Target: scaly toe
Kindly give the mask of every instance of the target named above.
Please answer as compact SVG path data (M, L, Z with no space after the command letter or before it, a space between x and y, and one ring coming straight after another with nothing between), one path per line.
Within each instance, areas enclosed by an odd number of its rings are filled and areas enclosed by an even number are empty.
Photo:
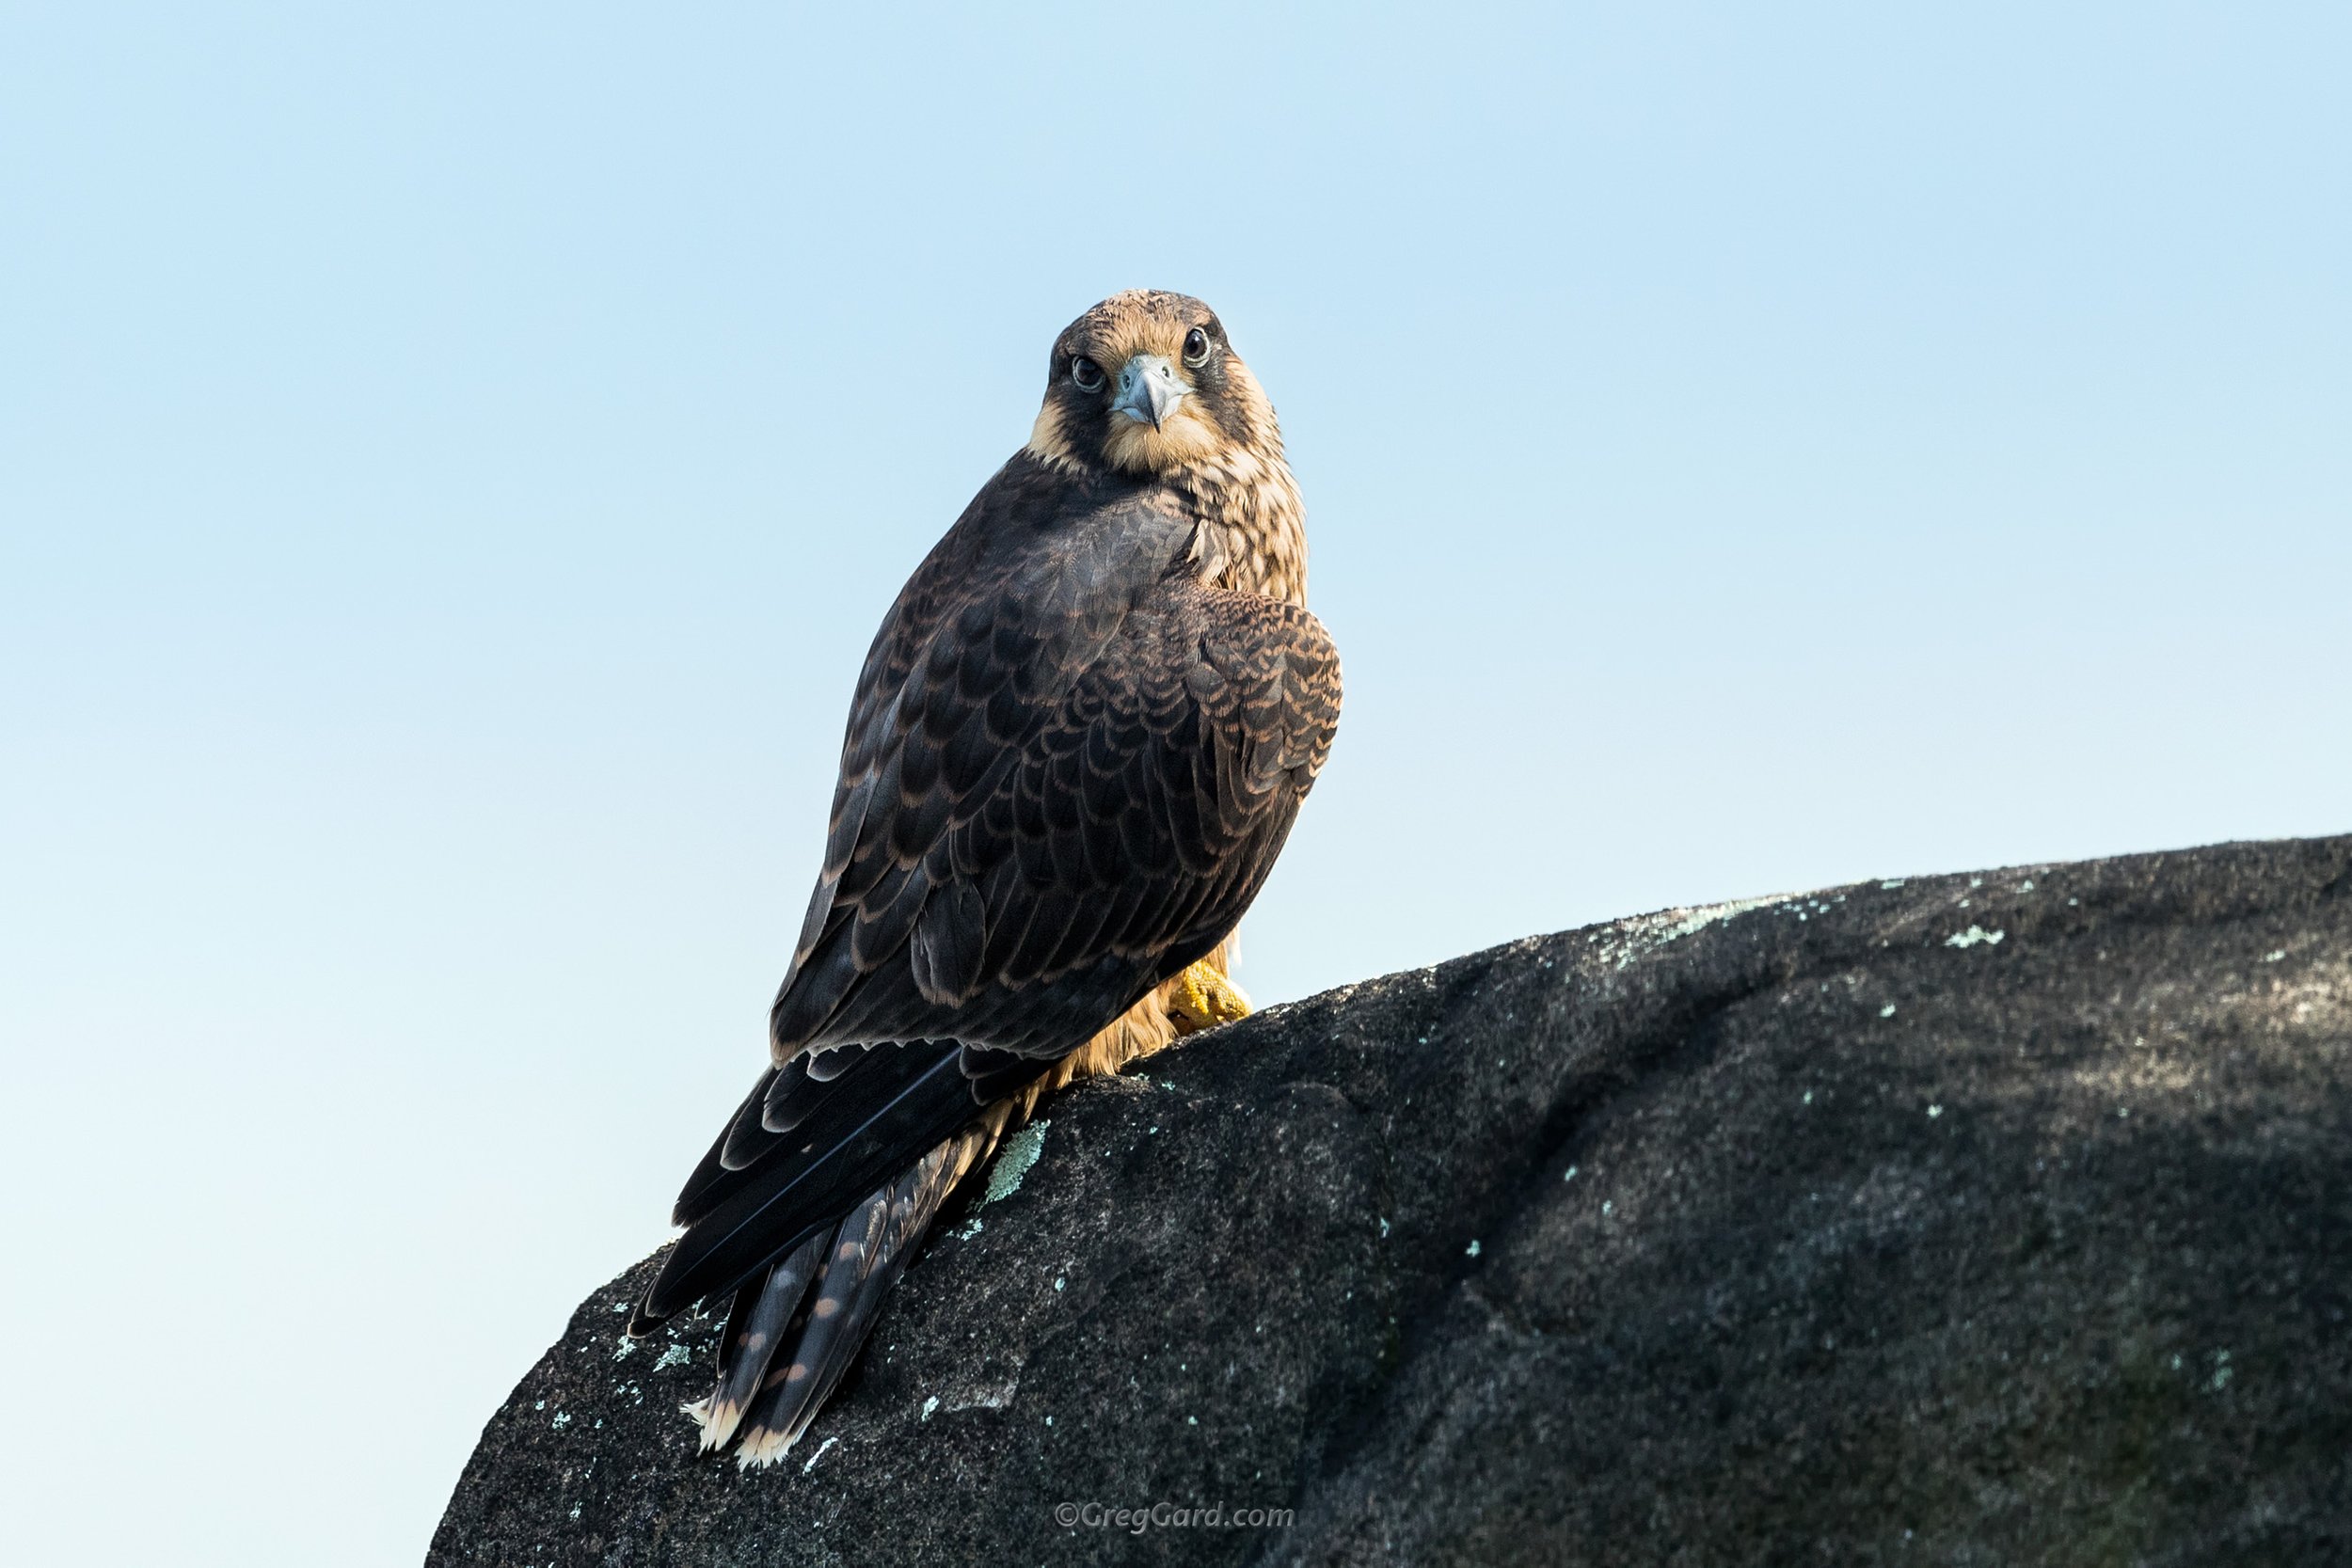
M1203 959L1184 970L1168 1000L1168 1011L1180 1034L1188 1034L1246 1017L1253 1010L1246 993L1226 975Z

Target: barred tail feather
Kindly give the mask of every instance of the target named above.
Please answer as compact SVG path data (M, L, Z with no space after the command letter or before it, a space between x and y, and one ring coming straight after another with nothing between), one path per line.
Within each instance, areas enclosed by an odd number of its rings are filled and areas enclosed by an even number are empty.
M722 1448L733 1437L820 1265L830 1231L819 1231L739 1288L720 1345L717 1383L710 1396L685 1407L699 1422L702 1452Z
M900 1177L856 1206L837 1227L814 1237L794 1259L822 1243L821 1273L787 1356L773 1356L751 1403L739 1419L739 1465L747 1468L779 1461L798 1441L843 1379L873 1325L882 1303L898 1280L949 1193L993 1149L1003 1117L994 1116L937 1146ZM706 1448L715 1446L706 1423Z

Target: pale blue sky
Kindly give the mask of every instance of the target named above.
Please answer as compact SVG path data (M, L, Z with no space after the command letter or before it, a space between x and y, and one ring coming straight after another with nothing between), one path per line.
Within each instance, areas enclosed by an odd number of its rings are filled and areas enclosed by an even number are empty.
M1244 977L1266 1000L1623 912L1886 875L2351 828L2352 14L2340 6L1561 7L1478 9L1046 7L877 22L748 8L142 8L16 4L0 10L0 1149L13 1343L0 1500L22 1561L389 1565L416 1560L478 1427L586 1291L660 1242L674 1189L761 1061L763 1014L812 875L850 677L903 575L1029 426L1052 334L1105 292L1148 283L1208 298L1274 396L1311 508L1316 605L1343 645L1349 692L1339 749L1248 932Z

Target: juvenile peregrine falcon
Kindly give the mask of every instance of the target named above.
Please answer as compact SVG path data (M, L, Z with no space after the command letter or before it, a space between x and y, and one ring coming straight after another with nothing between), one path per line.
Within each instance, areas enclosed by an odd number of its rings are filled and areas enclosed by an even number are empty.
M1303 511L1268 401L1209 308L1184 295L1136 290L1103 301L1059 334L1031 438L980 491L900 592L872 644L854 693L821 874L770 1021L772 1062L685 1184L673 1218L686 1228L628 1324L639 1335L703 1297L733 1292L713 1393L692 1407L706 1450L738 1440L744 1465L781 1458L840 1381L942 1202L1047 1092L1084 1075L1114 1071L1186 1032L1248 1011L1226 975L1233 929L1264 881L1331 743L1340 704L1340 667L1325 628L1307 610Z

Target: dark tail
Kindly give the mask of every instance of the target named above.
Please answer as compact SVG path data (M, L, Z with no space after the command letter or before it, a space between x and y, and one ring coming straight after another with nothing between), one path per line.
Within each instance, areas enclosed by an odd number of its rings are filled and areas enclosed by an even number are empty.
M941 1143L895 1180L867 1196L836 1225L820 1231L739 1286L720 1351L718 1381L711 1396L686 1408L701 1423L702 1448L710 1451L739 1436L739 1465L747 1467L780 1460L807 1429L844 1377L873 1325L882 1303L899 1277L948 1195L964 1176L984 1161L995 1143L994 1117Z
M981 1109L959 1063L960 1048L950 1043L867 1049L832 1077L814 1078L803 1056L764 1076L689 1180L673 1217L687 1228L630 1320L629 1332L640 1335L697 1300L734 1289L822 1228L828 1228L923 1154L973 1120Z
M1008 1091L1007 1077L1032 1078L1043 1064L1008 1066L993 1053L965 1053L951 1041L804 1053L763 1077L689 1180L673 1217L687 1227L630 1320L629 1332L640 1335L695 1301L733 1291L714 1393L692 1406L708 1450L740 1434L746 1465L779 1458L803 1433L848 1370L886 1296L955 1184L992 1151L1006 1114L985 1108Z

